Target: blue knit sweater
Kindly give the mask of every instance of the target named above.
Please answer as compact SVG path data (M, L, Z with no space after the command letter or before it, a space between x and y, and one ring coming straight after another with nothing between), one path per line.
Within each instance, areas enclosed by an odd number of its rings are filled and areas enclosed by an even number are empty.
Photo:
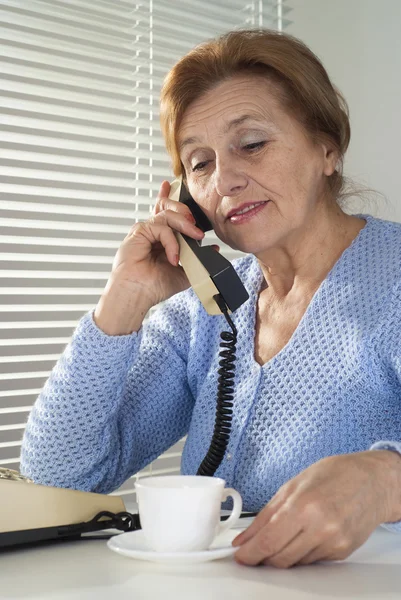
M258 294L264 276L253 254L234 261L234 265L251 298L232 315L238 332L235 386L235 404L232 431L226 456L216 474L241 493L245 510L258 511L266 504L282 484L322 457L377 448L390 448L401 452L401 224L360 215L368 222L336 263L319 287L291 339L277 355L261 367L254 359L255 315ZM195 474L208 448L214 427L220 335L228 327L224 317L207 315L191 289L174 296L158 308L137 333L123 336L108 336L94 325L92 312L84 316L36 402L30 415L22 445L21 472L39 483L106 493L115 489L187 434L181 465L182 474ZM389 527L401 530L401 524Z

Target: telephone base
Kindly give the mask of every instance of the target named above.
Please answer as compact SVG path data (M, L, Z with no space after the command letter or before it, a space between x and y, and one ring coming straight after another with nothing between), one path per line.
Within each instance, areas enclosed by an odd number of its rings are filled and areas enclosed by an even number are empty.
M140 528L139 515L127 512L123 501L120 497L62 488L58 488L36 484L25 479L17 473L10 470L0 469L0 549L17 545L41 542L48 540L77 539L83 534L108 529L117 529L121 531L128 531Z

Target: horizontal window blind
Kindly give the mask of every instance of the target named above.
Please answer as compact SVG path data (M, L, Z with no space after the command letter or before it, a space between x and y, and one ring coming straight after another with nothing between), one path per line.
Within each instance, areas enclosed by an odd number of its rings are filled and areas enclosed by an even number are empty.
M95 3L88 0L0 0L0 71L1 75L0 152L0 466L18 469L22 434L30 409L82 315L95 306L107 279L115 252L132 224L149 218L161 181L172 176L159 127L158 101L163 78L171 66L194 45L230 29L263 25L283 30L289 9L283 1L198 0L99 0ZM183 440L145 469L145 473L178 472ZM131 496L134 483L129 479L117 493ZM239 255L219 242L224 253L231 259ZM216 239L211 231L207 239Z

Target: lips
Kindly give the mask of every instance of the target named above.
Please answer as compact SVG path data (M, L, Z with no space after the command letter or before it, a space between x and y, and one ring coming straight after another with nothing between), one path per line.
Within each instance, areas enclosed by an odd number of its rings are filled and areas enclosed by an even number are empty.
M231 210L228 214L226 218L229 219L233 216L237 215L246 209L248 209L251 207L256 207L266 203L269 201L261 201L259 202L251 202L245 203ZM245 213L242 214L246 214L246 211Z

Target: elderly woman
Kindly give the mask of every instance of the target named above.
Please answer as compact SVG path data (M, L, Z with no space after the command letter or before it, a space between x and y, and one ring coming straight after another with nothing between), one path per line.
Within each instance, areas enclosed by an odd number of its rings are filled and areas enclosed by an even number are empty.
M401 462L400 453L401 347L399 331L401 312L401 225L364 215L346 215L339 202L343 184L341 169L350 134L346 105L317 58L304 44L292 37L266 30L232 32L194 49L171 70L162 89L161 121L176 175L182 175L191 194L211 222L219 239L248 255L233 264L251 297L232 316L238 332L234 411L230 441L217 474L241 492L246 510L260 512L251 526L236 539L238 561L250 565L263 563L281 567L344 558L364 542L379 524L401 531ZM203 237L186 205L168 199L170 186L166 180L161 187L154 215L147 222L134 224L118 250L107 286L95 310L83 317L31 412L22 447L22 472L40 483L110 493L187 433L182 459L182 474L195 474L207 450L213 433L221 329L225 329L225 319L207 315L191 288L179 262L175 230L200 241ZM143 324L150 307L165 301Z

